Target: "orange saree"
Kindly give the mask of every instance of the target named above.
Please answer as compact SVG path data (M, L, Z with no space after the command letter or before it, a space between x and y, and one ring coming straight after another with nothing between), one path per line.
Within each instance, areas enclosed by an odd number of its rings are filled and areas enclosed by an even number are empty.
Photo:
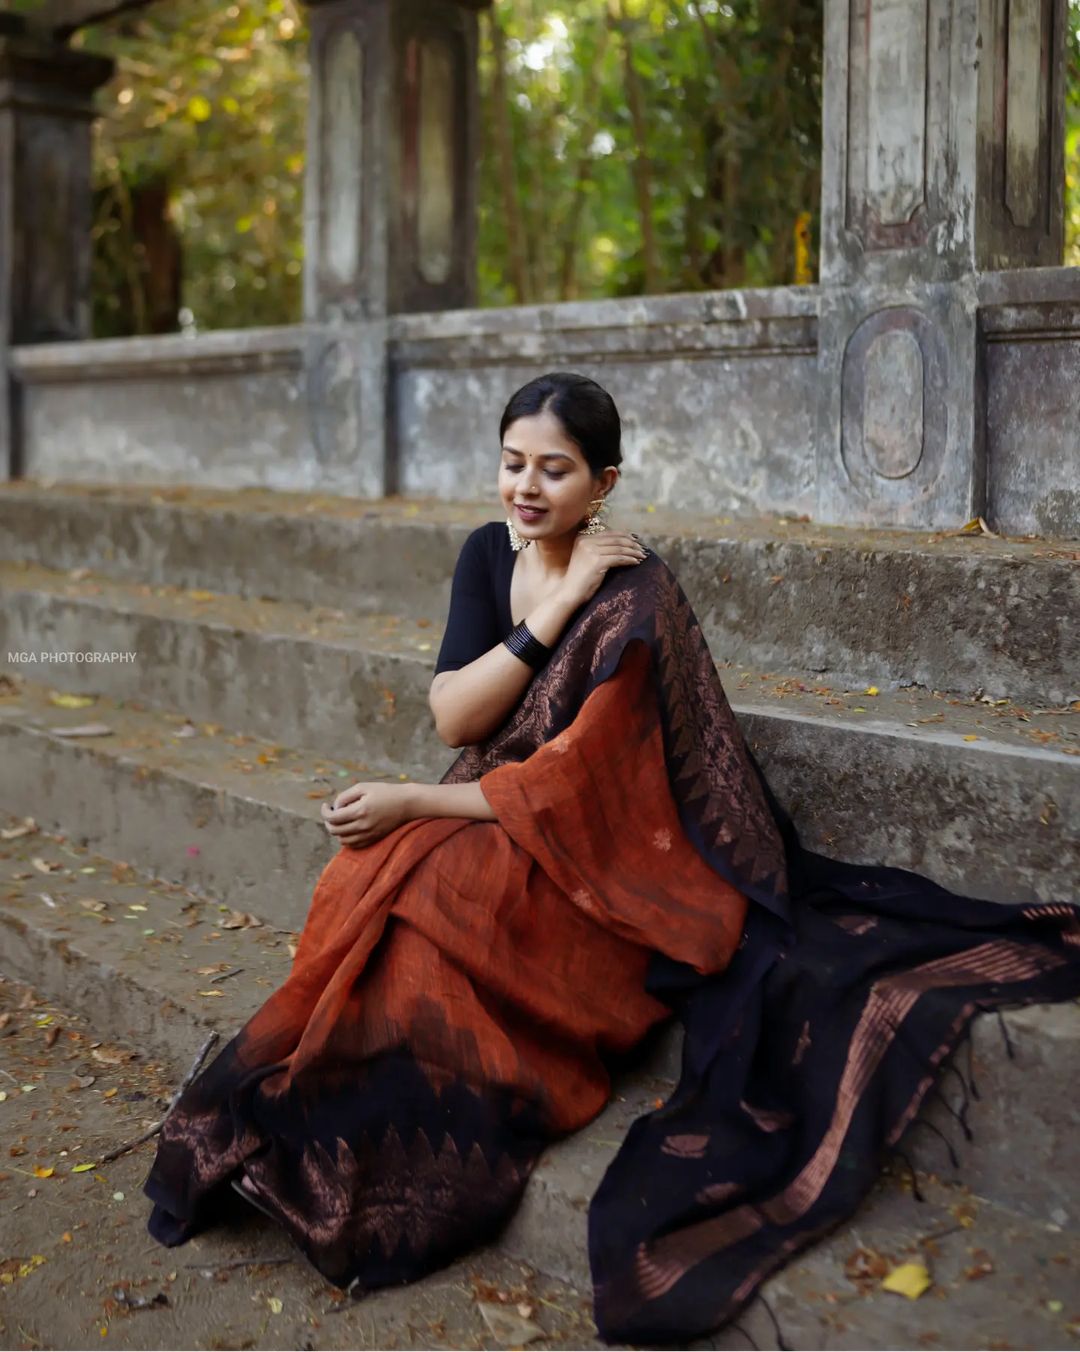
M770 1270L850 1214L877 1177L881 1153L907 1126L977 1009L1080 995L1080 921L1075 905L1006 906L960 897L905 869L849 865L805 850L747 748L693 611L669 567L653 552L636 569L609 571L501 728L457 757L441 782L478 781L498 820L419 818L362 848L342 847L319 876L289 977L180 1097L165 1122L145 1190L154 1204L147 1228L164 1245L180 1244L212 1221L230 1183L277 1220L328 1280L357 1292L416 1278L496 1235L513 1211L542 1148L593 1119L610 1094L606 1055L627 1052L673 1010L686 1030L681 1080L668 1103L636 1120L589 1206L589 1242L597 1326L608 1341L695 1337L721 1326L745 1304Z
M157 1204L152 1231L167 1243L186 1238L211 1215L215 1190L239 1171L242 1189L286 1227L329 1281L366 1286L414 1278L488 1236L508 1215L543 1144L588 1123L608 1101L610 1085L602 1053L627 1051L671 1011L643 989L650 952L659 950L703 973L722 970L740 939L746 903L741 893L709 868L682 831L668 782L646 644L629 645L614 676L591 691L575 721L522 764L509 762L485 772L479 781L499 820L415 819L365 848L341 847L317 883L289 977L182 1098L167 1121L147 1191Z

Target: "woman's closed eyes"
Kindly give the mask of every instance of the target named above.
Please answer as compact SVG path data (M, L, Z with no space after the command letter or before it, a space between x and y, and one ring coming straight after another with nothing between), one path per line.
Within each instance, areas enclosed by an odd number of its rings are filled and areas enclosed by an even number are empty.
M561 472L545 471L548 475L550 477L554 479L561 479L562 477L566 477L566 472ZM521 465L507 465L506 468L511 472L515 472L521 468Z

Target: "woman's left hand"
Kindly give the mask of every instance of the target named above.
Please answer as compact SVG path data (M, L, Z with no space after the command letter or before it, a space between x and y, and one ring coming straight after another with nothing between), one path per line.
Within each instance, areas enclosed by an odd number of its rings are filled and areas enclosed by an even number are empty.
M346 845L361 846L372 843L412 818L408 800L409 785L388 784L381 782L361 782L350 786L337 795L332 806L326 803L321 804L321 813L328 832Z

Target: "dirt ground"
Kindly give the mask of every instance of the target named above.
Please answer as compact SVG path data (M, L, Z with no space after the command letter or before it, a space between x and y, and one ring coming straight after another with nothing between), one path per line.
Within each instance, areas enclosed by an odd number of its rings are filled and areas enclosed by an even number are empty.
M258 1349L491 1348L528 1344L538 1348L601 1348L591 1316L591 1295L545 1279L526 1266L485 1249L411 1286L384 1290L353 1301L323 1279L280 1228L239 1198L225 1223L173 1250L162 1247L145 1230L151 1204L141 1190L156 1148L152 1139L106 1164L95 1163L110 1150L141 1135L163 1115L175 1088L162 1067L114 1043L100 1043L86 1023L21 985L0 979L0 1217L0 1345L6 1348Z

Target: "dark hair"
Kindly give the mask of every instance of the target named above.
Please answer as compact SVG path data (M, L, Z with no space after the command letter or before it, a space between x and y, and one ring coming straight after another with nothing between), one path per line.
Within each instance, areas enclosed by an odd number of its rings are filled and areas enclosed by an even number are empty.
M579 448L594 475L599 475L606 465L621 465L621 420L611 395L592 379L574 372L555 371L535 378L517 390L506 405L499 426L500 446L508 426L519 418L550 411L559 421L567 438Z

